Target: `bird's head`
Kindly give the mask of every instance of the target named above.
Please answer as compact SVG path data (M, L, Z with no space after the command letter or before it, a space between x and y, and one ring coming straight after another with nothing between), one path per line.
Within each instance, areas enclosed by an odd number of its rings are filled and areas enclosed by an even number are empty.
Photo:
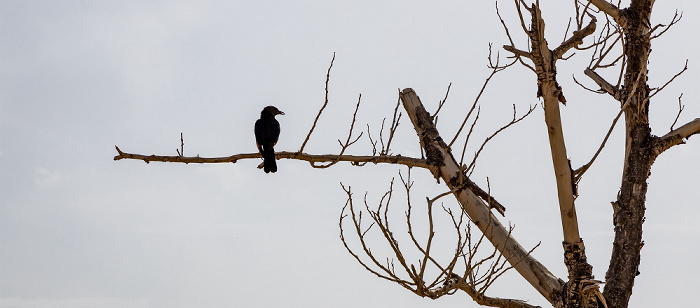
M274 106L266 106L261 112L261 117L270 116L280 115L284 115L284 112L281 111Z

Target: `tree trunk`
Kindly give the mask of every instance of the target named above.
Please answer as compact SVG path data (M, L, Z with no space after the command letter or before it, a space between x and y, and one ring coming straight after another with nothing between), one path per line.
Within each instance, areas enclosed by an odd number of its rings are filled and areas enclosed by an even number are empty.
M654 138L650 133L648 117L649 103L649 89L647 85L647 65L650 51L649 22L653 0L633 0L629 8L622 10L620 18L626 39L625 48L627 64L621 101L626 123L626 140L625 163L623 171L621 187L617 200L613 204L613 223L615 227L615 234L611 259L607 273L604 294L609 308L627 308L635 277L639 275L640 251L643 245L642 238L642 228L645 212L645 198L647 191L647 179L650 174L650 169L655 157L651 150Z

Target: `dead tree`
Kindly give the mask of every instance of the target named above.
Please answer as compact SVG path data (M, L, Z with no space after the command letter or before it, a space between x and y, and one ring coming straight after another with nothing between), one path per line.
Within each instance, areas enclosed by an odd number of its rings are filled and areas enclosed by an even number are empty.
M522 30L529 40L526 48L516 46L505 20L501 20L510 43L502 47L512 55L513 62L500 66L499 56L489 57L491 74L486 80L453 138L444 139L434 124L446 99L440 102L434 114L430 114L412 89L401 90L390 124L386 128L383 121L378 136L374 140L367 125L367 136L373 148L370 156L345 155L346 150L360 139L365 132L357 134L355 128L361 95L358 99L345 141L338 140L341 150L336 154L310 154L303 151L328 103L328 83L333 60L326 76L326 98L299 150L278 152L276 157L307 161L315 168L328 168L339 162L348 162L357 166L383 163L404 165L410 169L405 177L399 173L406 195L406 224L409 246L398 239L395 225L389 226L389 207L394 191L393 181L375 209L364 197L364 209L358 208L350 186L342 186L348 197L340 217L341 239L348 251L365 269L379 277L396 283L418 295L435 299L459 291L467 293L478 304L499 307L532 307L522 300L486 296L487 288L508 269L514 269L554 307L627 307L640 259L641 239L649 172L654 160L663 152L700 132L700 117L673 130L677 117L669 132L660 137L652 135L649 120L650 99L683 72L685 68L663 85L652 89L647 82L647 64L652 40L667 31L681 16L674 16L669 25L649 25L654 0L632 0L629 7L622 8L603 0L575 1L574 29L557 47L550 47L545 36L545 21L538 1L529 5L522 0L514 0ZM492 76L517 63L535 72L537 95L542 102L556 180L563 235L564 259L569 273L566 279L556 277L512 237L512 228L505 227L491 210L504 215L505 207L494 198L488 188L484 189L470 179L470 175L485 144L503 130L515 124L536 109L532 108L519 117L515 111L512 120L485 139L469 163L465 163L466 146L479 117L479 100ZM589 265L576 216L577 183L596 160L622 113L625 120L625 161L620 190L613 203L615 232L612 255L602 293ZM591 55L591 63L581 71L601 88L592 92L609 95L620 104L620 110L598 149L588 163L573 169L568 158L559 107L567 102L557 76L557 62L572 57L564 55L574 50ZM446 186L445 193L426 199L428 232L426 242L420 242L413 226L416 218L410 195L411 186L410 171L414 167L427 169L440 182ZM443 206L443 211L450 220L456 242L445 261L437 257L433 246L434 228L445 227L434 223L434 203L450 194L457 200L458 209ZM214 158L184 156L184 140L175 156L131 154L117 149L115 160L128 159L188 163L234 163L239 160L261 158L259 153L246 153ZM411 121L423 154L421 158L392 154L391 143L403 113L398 111L401 105ZM366 240L371 230L384 239L391 257L378 256ZM618 80L614 85L598 73L606 69L618 69ZM484 240L489 241L494 249L479 256L478 251ZM419 254L418 263L409 262L407 246ZM480 229L480 236L473 235L472 225ZM457 139L465 141L460 153ZM356 239L352 245L350 235ZM599 27L599 20L606 21Z
M504 22L503 24L512 45L504 45L521 63L535 72L537 76L538 95L543 100L558 191L564 235L565 262L569 271L569 280L566 285L563 304L568 307L627 307L640 260L640 251L643 245L642 235L647 187L651 166L658 155L671 147L685 142L687 138L700 131L700 117L674 130L661 137L653 136L649 124L649 104L651 98L687 69L687 65L664 85L651 89L647 82L647 66L652 40L667 31L669 27L681 19L677 13L668 25L657 25L653 27L649 23L654 0L632 0L629 7L623 8L603 0L575 1L576 15L576 27L571 36L554 49L550 49L544 34L544 22L538 1L529 6L523 0L515 0L523 31L528 35L530 45L527 51L517 49ZM595 160L604 146L617 120L623 112L625 116L625 128L626 148L621 187L616 200L612 202L614 213L615 236L611 261L605 279L604 298L590 295L591 267L587 262L583 242L578 233L574 203L577 183ZM572 48L580 50L591 50L590 66L583 71L601 88L596 93L609 94L620 103L620 110L597 152L587 164L572 171L567 158L559 114L559 102L566 103L562 90L557 81L556 61L565 59L564 54ZM614 86L595 71L616 67L619 71L618 83ZM597 20L596 16L607 21L602 29L588 46L582 46L583 40L595 32ZM526 26L526 17L530 17L530 26ZM589 23L584 26L584 19L589 19Z

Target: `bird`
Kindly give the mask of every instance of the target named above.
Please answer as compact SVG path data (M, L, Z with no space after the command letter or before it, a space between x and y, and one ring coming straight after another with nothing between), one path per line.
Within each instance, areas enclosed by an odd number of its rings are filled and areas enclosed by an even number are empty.
M258 149L263 159L263 168L266 173L275 173L277 169L275 158L274 146L277 142L280 134L280 124L275 118L276 115L283 115L285 114L274 106L266 106L261 112L260 118L255 123L254 132Z

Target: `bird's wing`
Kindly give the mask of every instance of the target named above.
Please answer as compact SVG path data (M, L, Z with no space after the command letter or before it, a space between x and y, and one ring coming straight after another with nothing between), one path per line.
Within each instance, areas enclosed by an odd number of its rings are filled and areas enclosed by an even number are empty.
M263 143L262 139L264 139L263 134L264 136L264 129L262 119L258 119L255 123L254 132L256 141L256 145L261 155L263 151L261 143Z

